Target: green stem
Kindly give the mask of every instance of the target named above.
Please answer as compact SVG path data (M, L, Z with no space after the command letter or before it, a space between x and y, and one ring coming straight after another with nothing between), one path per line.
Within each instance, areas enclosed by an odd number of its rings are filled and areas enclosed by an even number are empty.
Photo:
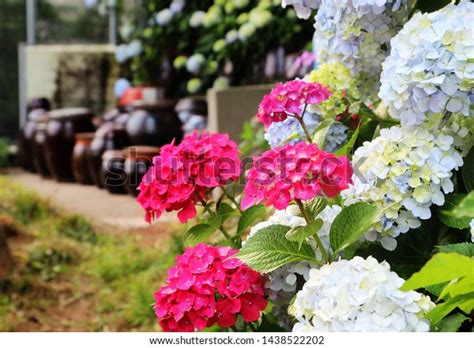
M317 233L313 235L313 236L321 252L323 259L326 263L330 261L329 255L324 246L321 240L317 234ZM308 225L312 222L312 219L308 215L301 200L297 199L295 199L296 202L305 220Z
M222 222L218 228L222 233L226 239L230 241L233 246L234 247L239 248L240 246L239 244L235 242L222 225ZM196 192L195 193L195 194L198 199L205 210L213 218L217 216L214 212L210 210L204 199Z
M238 203L233 195L231 195L225 187L226 186L223 186L221 187L224 193L234 204L242 215L243 212L241 208L240 209L240 204Z

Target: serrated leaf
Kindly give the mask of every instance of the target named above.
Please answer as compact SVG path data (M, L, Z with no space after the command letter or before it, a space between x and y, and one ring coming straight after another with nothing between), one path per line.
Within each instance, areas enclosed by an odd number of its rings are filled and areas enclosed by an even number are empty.
M436 247L437 251L443 253L457 253L466 256L470 257L474 257L474 244L472 243L459 243L457 244L450 244Z
M452 311L457 308L463 308L470 313L474 307L474 291L466 294L461 295L451 298L444 302L438 305L428 313L427 312L426 318L429 319L432 325L435 325L442 319Z
M360 127L357 127L350 139L344 146L335 152L335 154L336 156L347 155L350 153L356 142L358 138L360 130Z
M463 322L467 320L469 318L464 315L460 313L457 313L452 315L445 318L438 322L439 323L432 328L436 332L457 332L461 326Z
M237 235L238 236L242 235L242 234L245 230L247 228L253 224L257 218L258 218L265 215L266 210L264 206L262 205L256 205L251 207L244 211L238 222Z
M367 232L373 223L375 223L380 217L383 211L382 209L370 204L364 202L360 202L344 208L336 217L331 227L330 234L330 244L334 252L337 252L345 248L355 242Z
M474 260L468 257L454 253L438 253L433 256L420 271L413 274L404 284L401 289L405 291L412 290L448 281L468 275L472 275L474 271Z
M451 213L451 211L465 198L466 194L461 194L455 193L457 194L452 194L446 197L446 201L444 206L442 211L441 209L439 213L439 218L441 222L448 226L452 228L461 229L468 228L471 218L467 217L460 217L462 218L454 217Z
M468 192L470 191L474 191L474 149L471 149L471 150L468 154L464 159L464 164L461 171L462 176L464 184L465 187Z
M322 219L318 219L305 226L300 226L291 229L286 233L286 237L288 240L297 242L300 249L303 242L309 237L315 234L320 230L324 223Z
M461 202L451 211L451 215L454 217L461 218L465 217L474 218L474 191L471 191L467 196L463 198Z
M300 249L297 242L287 240L285 236L291 227L280 225L272 225L262 229L250 238L249 238L236 257L253 269L262 273L268 273L289 263L301 261L317 261L313 250L308 243L303 242Z
M313 132L313 142L317 144L320 149L324 149L326 142L327 135L332 125L336 123L336 121L330 120L325 120L321 122L320 122Z

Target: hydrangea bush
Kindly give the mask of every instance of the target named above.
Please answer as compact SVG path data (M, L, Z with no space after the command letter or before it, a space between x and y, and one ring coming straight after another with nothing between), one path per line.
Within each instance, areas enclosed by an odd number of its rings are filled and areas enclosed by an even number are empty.
M164 146L140 186L139 202L144 209L147 221L158 219L163 212L177 211L178 217L188 227L182 238L187 246L168 273L166 282L155 294L155 309L161 328L166 331L190 331L203 330L320 332L325 331L471 331L474 294L471 286L474 281L474 189L473 114L448 110L448 103L439 104L435 112L415 110L405 117L397 109L400 105L384 97L388 84L404 81L403 105L417 105L427 70L423 68L416 74L406 73L402 65L383 77L380 95L389 108L376 101L377 88L369 95L360 91L364 80L354 66L364 66L364 56L353 56L348 60L321 55L321 66L303 79L280 83L262 99L256 113L270 147L250 159L242 157L237 145L224 134L192 133L181 144ZM456 65L467 55L465 49L456 56L456 44L466 44L451 38L462 35L457 32L474 14L471 6L463 1L428 15L415 14L401 31L403 44L418 42L421 28L433 28L433 45L417 44L417 56L426 60L440 78L451 79L456 75L456 93L472 82L473 64ZM390 33L396 33L408 15L398 16L409 8L406 1L354 1L328 24L343 28L348 13L356 23L378 23L378 16L399 18L400 22L380 21ZM319 7L318 17L328 13L329 3L322 1L284 1L282 5L293 5L306 17L310 8ZM393 57L409 57L396 36L383 68L391 67ZM376 78L382 66L381 59L371 61L374 69L369 75ZM375 33L363 30L357 40L359 50L366 42L368 33ZM208 13L194 19L212 22L213 16ZM462 74L453 73L446 64L462 69ZM431 96L445 88L433 86ZM455 14L462 11L456 24ZM470 98L468 110L473 110Z

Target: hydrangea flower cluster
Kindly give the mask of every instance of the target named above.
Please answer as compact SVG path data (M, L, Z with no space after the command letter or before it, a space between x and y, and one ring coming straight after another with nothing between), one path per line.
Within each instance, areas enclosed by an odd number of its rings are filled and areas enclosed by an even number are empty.
M265 130L264 137L272 149L282 145L286 143L295 144L305 139L305 133L300 123L295 118L291 117L283 121L273 123ZM348 128L343 124L339 122L335 122L329 129L326 139L324 150L330 152L334 152L343 146L347 141L347 136L346 132ZM321 117L317 115L307 112L304 113L303 120L310 134L312 134L320 123L321 121ZM295 138L296 134L300 137Z
M443 205L445 201L444 195L453 191L452 173L463 165L463 160L460 154L453 146L453 138L438 131L420 128L413 130L403 127L394 126L388 129L382 129L380 135L370 142L366 142L355 151L353 158L355 172L354 185L342 193L346 206L361 201L371 202L386 207L381 222L374 225L372 230L364 236L369 240L380 240L384 249L393 250L396 246L396 237L400 234L420 226L420 219L425 220L431 218L431 212L430 208L432 204Z
M348 332L393 331L402 332L424 332L429 331L429 322L421 318L435 306L428 297L414 291L404 292L399 289L405 281L395 273L390 271L390 266L387 262L380 263L374 258L370 256L366 259L356 257L350 260L341 260L310 271L310 279L298 293L290 311L298 321L293 328L293 332L319 332L323 331Z
M473 37L474 3L467 1L462 1L459 5L451 4L436 12L423 14L417 13L391 41L392 48L389 56L383 64L379 96L389 107L392 116L399 119L402 125L411 126L421 124L430 114L443 112L458 113L468 116L474 117L472 106L474 98L474 46Z
M346 65L357 79L364 97L373 95L373 90L378 88L381 69L381 64L388 54L390 47L390 40L398 31L406 19L411 8L412 0L344 0L340 1L322 0L315 18L315 32L313 45L318 61L322 63L340 62Z
M137 40L134 40L130 42L131 43L118 45L115 52L115 57L118 63L122 63L142 53L143 51L143 46L141 41Z
M195 132L186 136L179 145L171 144L162 147L160 155L154 158L153 165L144 177L139 187L140 193L137 200L146 211L146 220L149 222L158 217L165 211L179 210L178 215L179 220L183 223L192 218L196 215L195 203L206 198L208 190L223 185L238 178L241 172L241 163L239 157L239 153L236 143L229 139L228 134L211 134Z
M245 322L252 322L260 319L260 312L266 308L267 302L264 296L264 290L265 278L257 272L253 271L236 258L231 258L239 251L226 247L212 247L202 243L193 248L188 247L184 253L176 258L176 266L169 269L166 283L155 295L155 312L160 321L160 325L164 331L191 332L195 330L201 330L216 324L224 328L235 325L238 314L242 317Z
M288 306L298 290L297 286L299 279L309 281L309 273L311 269L316 267L316 265L305 261L292 263L286 265L268 274L268 279L265 285L266 293L272 304L272 313L278 320L279 326L288 330L292 328L293 324L288 312ZM298 208L290 205L287 209L275 212L267 221L260 222L251 229L248 238L250 238L266 227L273 225L284 225L293 228L306 225L306 221L302 217L298 216ZM324 223L318 234L326 250L330 250L329 234L332 223L337 215L343 209L335 204L334 206L328 206L319 214L318 218L322 219ZM315 243L310 243L317 255L321 255Z
M270 93L264 96L262 101L259 106L257 116L258 120L264 124L267 129L273 122L281 122L287 119L288 116L295 117L301 117L306 106L318 104L326 100L331 96L331 92L323 85L319 83L309 83L302 80L294 80L283 84L279 83L274 87Z
M156 19L155 17L156 23L160 26L164 26L168 25L171 21L177 14L181 13L187 1L183 0L173 0L168 8L163 9L156 14Z
M267 206L272 205L278 210L284 209L295 199L306 201L323 194L329 197L334 197L349 186L351 181L352 169L347 156L338 157L333 154L322 151L314 144L301 142L295 145L289 144L264 152L261 157L255 157L253 164L247 175L247 181L242 202L242 208L245 209L251 205L258 204L265 200Z
M352 75L350 70L343 64L339 62L334 62L327 64L322 64L315 70L311 72L307 78L308 82L315 83L315 82L320 83L328 87L332 94L330 98L315 107L310 106L308 110L316 112L326 118L334 119L336 116L345 112L347 108L347 104L345 100L348 94L353 98L357 100L361 97L358 89L357 82Z
M308 19L310 16L313 10L318 8L321 2L321 0L282 0L282 6L285 8L289 5L293 6L295 10L298 17L304 19Z

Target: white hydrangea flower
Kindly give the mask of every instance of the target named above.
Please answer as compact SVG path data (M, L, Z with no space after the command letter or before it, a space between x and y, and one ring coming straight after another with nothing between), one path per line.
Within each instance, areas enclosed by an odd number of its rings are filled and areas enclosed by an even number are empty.
M155 19L157 24L161 26L165 26L170 23L173 18L174 13L168 8L165 8L157 13Z
M237 30L233 30L235 29L228 31L225 36L225 40L227 44L231 44L238 40L238 34Z
M474 243L474 219L472 219L470 223L471 240L472 243Z
M318 8L321 2L321 0L282 0L282 7L285 8L289 5L294 7L295 10L298 17L304 19L308 19L310 16L313 10Z
M238 36L241 41L245 41L253 35L257 29L254 24L247 22L249 23L244 23L238 30Z
M204 19L206 15L207 14L203 11L197 11L193 13L190 18L190 26L194 28L198 27L202 25L203 25Z
M401 120L402 125L411 126L420 124L431 114L443 112L456 113L468 116L474 117L474 113L472 108L474 93L474 3L467 1L462 1L459 5L451 4L436 12L422 14L417 12L391 42L391 50L390 54L383 64L379 96L389 108L391 115Z
M196 53L189 57L187 61L186 62L186 68L190 73L194 74L198 74L200 71L205 62L205 58L202 54Z
M288 117L287 119L281 122L274 122L265 130L264 137L271 147L272 148L288 143L294 144L305 139L305 133L299 122L293 117ZM347 136L346 132L348 128L343 124L338 122L333 124L330 128L326 138L326 144L324 148L325 151L333 152L342 147L347 141ZM303 118L308 131L312 134L321 121L320 116L307 112L306 112ZM296 135L300 136L299 138L288 140Z
M169 7L172 13L174 14L182 12L183 8L185 7L186 1L184 0L173 0L170 5L170 7Z
M366 97L372 96L379 85L379 78L381 71L381 64L385 59L390 49L390 40L398 31L405 21L412 6L412 0L322 0L315 18L315 31L313 45L319 63L326 63L341 62L350 69L353 75L359 82L362 94Z
M346 190L342 192L345 205L349 205L362 201L373 203L385 208L381 221L373 225L371 230L364 236L369 241L379 240L388 251L396 248L396 237L400 234L420 226L420 220L426 220L432 217L430 207L434 204L442 207L445 201L444 195L453 191L452 173L463 165L463 160L460 154L453 145L453 137L432 129L417 128L413 130L403 127L395 126L388 129L382 129L380 135L370 142L366 142L354 152L353 165L355 173L353 179L354 183Z
M319 269L312 269L308 280L301 291L297 292L296 298L290 309L291 314L295 316L298 322L293 328L293 332L372 332L376 331L391 332L424 332L429 331L430 326L428 321L422 317L435 306L428 297L414 291L404 292L399 289L405 281L395 273L390 271L390 265L385 262L380 263L374 258L370 256L366 259L356 257L350 260L342 260L325 265Z
M131 43L118 45L115 52L115 57L118 63L122 63L142 53L143 49L142 42L138 40L134 40L130 42Z
M272 312L278 320L278 324L282 327L287 329L291 329L292 323L287 311L288 306L298 290L298 279L307 281L309 278L309 271L317 265L306 262L298 262L286 265L270 273L266 285L267 293L273 304ZM304 218L298 216L299 209L295 206L290 206L285 210L278 210L266 221L260 223L252 227L248 238L250 238L266 227L277 224L288 226L292 228L306 225ZM318 234L325 248L330 251L329 233L331 225L337 215L343 209L335 205L333 206L328 206L319 214L318 218L322 219L324 223ZM321 255L315 243L310 243L317 255Z

